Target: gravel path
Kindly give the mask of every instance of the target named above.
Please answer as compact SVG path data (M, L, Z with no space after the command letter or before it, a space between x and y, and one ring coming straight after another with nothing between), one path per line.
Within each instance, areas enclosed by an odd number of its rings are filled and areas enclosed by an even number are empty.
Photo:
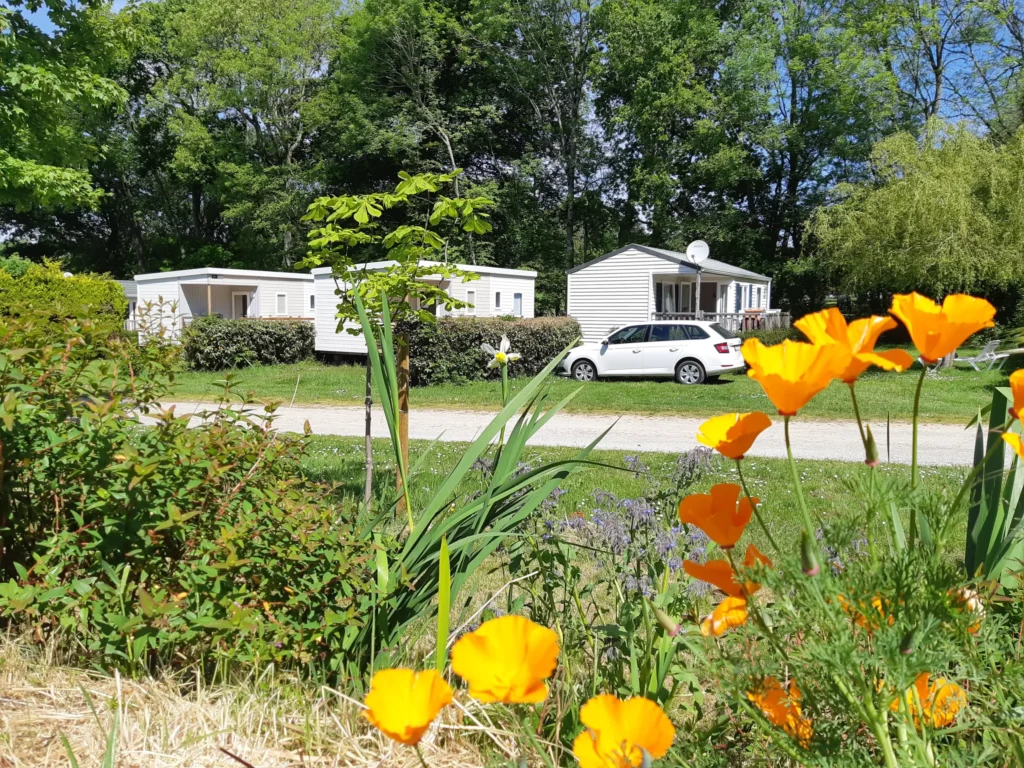
M697 446L695 435L703 419L696 418L628 415L618 418L607 415L559 413L531 441L532 445L581 447L588 444L610 425L615 425L598 447L612 450L679 453ZM798 458L862 461L864 457L855 422L802 420L798 418L790 424L795 454ZM285 431L300 432L308 419L314 434L363 436L364 413L362 408L334 406L296 406L278 408L276 427ZM470 442L494 416L489 412L415 409L410 413L410 439ZM973 457L974 431L955 425L922 424L920 428L919 462L923 465L970 465ZM782 420L777 418L772 427L759 437L750 455L769 457L786 457ZM911 456L911 428L909 423L892 423L889 460L909 464ZM206 403L168 403L181 415L211 408ZM885 423L873 426L882 461L887 461ZM382 413L374 412L373 436L386 438L388 434Z

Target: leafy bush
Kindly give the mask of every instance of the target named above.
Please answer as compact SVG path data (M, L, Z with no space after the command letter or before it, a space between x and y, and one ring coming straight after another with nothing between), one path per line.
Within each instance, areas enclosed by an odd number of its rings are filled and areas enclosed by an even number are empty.
M61 335L64 321L73 318L88 318L94 328L110 333L122 330L128 306L122 287L110 277L87 274L66 276L58 264L54 262L43 264L28 263L17 257L10 257L0 267L0 315L12 315L31 314L35 325L45 324L51 335Z
M315 341L315 329L312 323L299 321L286 322L260 319L225 319L214 316L200 317L188 325L181 335L182 355L187 365L194 370L217 370L245 367L260 364L266 365L295 363L313 356Z
M0 533L4 546L0 615L43 634L60 631L96 660L124 667L149 668L214 659L344 663L347 650L367 613L370 544L352 532L353 508L332 502L328 488L304 481L300 468L306 438L272 432L272 414L258 416L251 407L219 410L203 428L189 429L189 418L159 411L158 399L167 394L174 366L172 351L159 343L131 349L129 343L99 334L91 322L68 326L64 340L50 344L31 322L0 321L0 443L3 453L0 493ZM156 423L144 429L136 416L149 413Z
M504 334L510 339L512 350L523 355L512 367L512 374L518 376L534 376L545 367L550 360L581 335L578 323L570 318L560 317L517 319L460 317L439 319L436 323L417 323L410 326L411 376L414 386L499 378L499 370L485 368L488 358L479 348L484 342L496 347Z
M742 331L737 334L744 339L753 338L757 338L764 344L770 346L780 343L785 340L791 340L806 341L805 337L794 327L786 328Z

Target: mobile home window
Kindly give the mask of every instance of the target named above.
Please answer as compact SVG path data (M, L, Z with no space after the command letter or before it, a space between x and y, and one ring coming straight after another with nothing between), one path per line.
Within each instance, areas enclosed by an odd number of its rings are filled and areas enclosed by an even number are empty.
M283 293L278 293L276 296L276 312L278 316L285 316L287 313L287 294Z
M310 308L311 310L315 309L315 295L310 295Z
M521 317L523 313L522 304L522 293L514 293L513 308L513 315Z
M762 303L763 297L763 287L758 287L756 291L756 307L760 309L763 305Z
M738 283L735 284L734 305L734 312L738 312L741 311L742 305L742 285Z
M495 298L494 306L497 310L501 308L501 293L496 291Z
M466 301L469 306L466 309L466 314L472 315L476 315L476 310L475 306L476 300L476 295L475 290L467 290L467 297Z

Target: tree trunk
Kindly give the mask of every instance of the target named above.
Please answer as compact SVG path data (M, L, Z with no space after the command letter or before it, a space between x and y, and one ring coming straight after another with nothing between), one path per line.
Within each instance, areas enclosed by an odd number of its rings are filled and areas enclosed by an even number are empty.
M574 216L574 204L576 184L576 169L573 145L570 139L566 161L566 233L567 239L566 243L567 249L566 255L567 261L567 269L572 269L575 265L574 230L575 225Z
M407 334L399 334L397 338L398 415L398 425L400 449L404 466L408 471L409 463L409 442L408 429L409 407L410 369L410 342ZM398 491L398 504L396 510L399 516L406 515L406 507L402 481L402 473L400 469L396 473L396 487Z
M372 499L373 462L372 447L372 437L371 433L372 419L372 370L369 354L366 361L365 384L365 433L364 437L365 455L365 469L364 506L366 511L370 510Z

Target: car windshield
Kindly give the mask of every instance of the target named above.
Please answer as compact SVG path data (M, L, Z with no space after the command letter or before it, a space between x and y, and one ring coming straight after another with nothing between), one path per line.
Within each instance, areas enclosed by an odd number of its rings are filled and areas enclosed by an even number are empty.
M739 338L739 335L727 329L718 323L713 323L709 327L724 339L730 339Z

